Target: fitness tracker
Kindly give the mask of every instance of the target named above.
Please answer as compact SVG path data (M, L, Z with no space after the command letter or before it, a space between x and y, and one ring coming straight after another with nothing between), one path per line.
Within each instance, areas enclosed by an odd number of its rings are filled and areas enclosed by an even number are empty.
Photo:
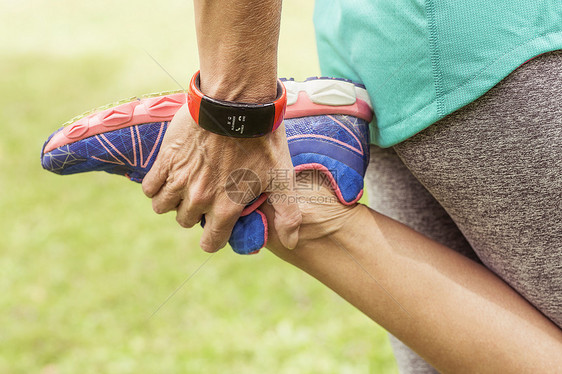
M277 86L277 97L274 102L262 104L255 104L217 100L204 95L200 90L200 72L198 71L193 76L190 83L188 93L188 107L192 117L202 128L217 134L231 137L248 138L263 136L276 130L282 123L287 103L285 86L278 80Z

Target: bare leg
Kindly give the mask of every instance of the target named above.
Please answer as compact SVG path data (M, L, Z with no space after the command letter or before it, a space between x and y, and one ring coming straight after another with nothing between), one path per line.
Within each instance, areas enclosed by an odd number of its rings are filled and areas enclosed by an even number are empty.
M382 214L404 224L427 237L448 247L478 262L478 258L464 237L448 214L412 174L392 148L383 149L376 146L370 146L370 162L365 182L369 198L369 207ZM436 370L419 356L396 338L390 334L390 340L400 373L405 374L436 374Z
M275 232L271 233L269 246L274 253L317 278L409 346L440 371L449 372L553 372L562 366L562 331L540 313L501 280L483 266L364 206L344 207L335 202L331 204L301 204L304 219L298 248L292 251L284 249L278 242ZM274 220L271 207L266 205L262 208L270 221ZM310 194L330 196L331 192L324 187Z

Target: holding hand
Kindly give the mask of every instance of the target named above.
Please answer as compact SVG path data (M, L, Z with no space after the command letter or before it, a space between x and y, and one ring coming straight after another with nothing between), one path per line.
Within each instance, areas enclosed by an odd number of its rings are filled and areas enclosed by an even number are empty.
M249 187L254 189L251 195L258 196L265 190L272 169L293 170L283 125L276 131L263 137L247 139L231 138L211 133L199 127L192 118L185 104L173 118L166 133L156 162L143 181L143 190L147 196L153 199L153 208L156 213L164 213L177 209L176 220L184 227L192 227L205 215L206 223L200 245L205 251L213 252L225 246L230 236L233 227L245 207L252 199L245 201L234 201L227 196L226 189L231 173L239 169L249 169L257 175L261 183ZM294 199L288 198L273 205L275 220L275 227L284 246L294 248L297 244L301 215L297 204L293 203ZM290 196L295 194L292 187L281 191L272 191ZM281 184L274 181L268 185L275 187Z

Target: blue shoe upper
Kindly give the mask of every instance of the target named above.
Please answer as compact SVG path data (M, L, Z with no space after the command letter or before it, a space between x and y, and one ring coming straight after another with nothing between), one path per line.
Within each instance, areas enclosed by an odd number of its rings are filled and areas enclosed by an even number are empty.
M340 115L323 115L319 116L304 117L286 120L285 123L288 142L293 164L298 171L300 165L321 164L334 180L339 190L335 191L342 203L352 204L360 197L363 187L363 180L369 160L369 140L368 125L365 121L355 117Z
M141 182L154 163L161 145L163 138L169 122L155 122L119 129L90 137L55 149L43 155L41 160L43 168L58 174L66 175L91 171L105 171L109 173L123 175L136 182Z

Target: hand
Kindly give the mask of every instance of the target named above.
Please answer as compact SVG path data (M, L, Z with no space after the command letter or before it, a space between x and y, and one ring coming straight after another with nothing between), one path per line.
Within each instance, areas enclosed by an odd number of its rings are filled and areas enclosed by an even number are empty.
M271 206L279 239L284 246L291 249L297 246L301 216L298 204L293 203L293 169L287 144L284 125L280 126L275 132L259 138L247 139L231 138L211 133L199 127L192 118L185 104L173 118L163 140L160 151L154 165L144 179L142 184L144 193L151 198L154 211L159 214L177 210L176 219L180 225L187 228L196 225L205 214L206 222L200 244L204 251L213 252L225 246L230 236L233 227L245 206L255 196L259 196L269 185L273 193L288 196L281 201ZM228 177L237 169L248 169L258 176L260 183L238 187L250 188L246 201L235 201L227 196L226 187L228 182L232 187L233 179ZM272 170L287 170L288 176L287 181L277 182L269 177L276 174Z

